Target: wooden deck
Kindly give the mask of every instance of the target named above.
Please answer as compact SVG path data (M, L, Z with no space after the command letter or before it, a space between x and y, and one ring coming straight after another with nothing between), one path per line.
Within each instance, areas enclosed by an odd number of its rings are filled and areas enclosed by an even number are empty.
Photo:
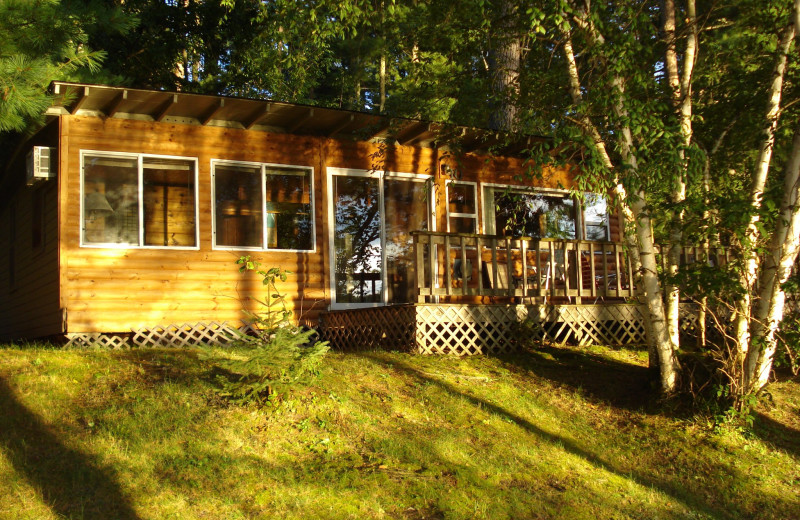
M390 349L429 354L469 355L503 353L515 348L521 339L562 344L628 345L646 343L644 317L635 299L633 269L624 244L594 241L512 238L488 235L420 231L412 233L417 304L324 312L319 323L323 337L339 348L347 350L372 349ZM684 263L706 261L719 266L729 260L728 252L721 248L705 249L686 247L682 253ZM695 305L684 303L681 308L681 329L690 333L698 326Z

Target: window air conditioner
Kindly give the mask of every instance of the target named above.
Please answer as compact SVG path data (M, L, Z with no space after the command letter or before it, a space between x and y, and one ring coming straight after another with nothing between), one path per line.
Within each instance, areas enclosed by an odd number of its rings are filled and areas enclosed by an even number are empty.
M51 147L39 146L34 146L27 156L27 185L32 185L40 181L55 178L56 174L55 162L56 158L56 149Z

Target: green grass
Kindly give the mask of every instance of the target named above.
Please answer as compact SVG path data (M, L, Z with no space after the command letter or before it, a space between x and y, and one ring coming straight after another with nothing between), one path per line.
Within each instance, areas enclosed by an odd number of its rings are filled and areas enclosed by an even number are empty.
M643 354L629 350L550 348L506 358L477 357L458 359L389 353L329 354L321 377L311 388L299 389L274 410L229 405L213 393L214 366L190 350L73 351L8 347L0 349L0 519L84 518L89 519L388 518L588 518L799 518L800 510L800 380L786 380L771 386L774 404L760 411L753 433L715 432L701 420L664 413L649 402Z

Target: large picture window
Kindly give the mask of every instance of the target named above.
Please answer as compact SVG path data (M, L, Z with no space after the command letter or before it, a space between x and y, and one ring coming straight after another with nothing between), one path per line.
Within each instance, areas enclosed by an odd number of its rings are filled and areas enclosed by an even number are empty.
M309 251L314 249L312 193L312 172L310 168L216 161L212 165L212 172L214 192L214 245L218 247L240 249L297 250Z
M526 237L537 239L578 239L602 241L608 240L608 215L605 199L597 194L588 193L580 199L567 192L553 191L535 191L503 186L486 185L483 192L485 224L486 233L517 238Z
M197 168L196 159L148 156L141 154L120 154L101 152L83 152L82 157L82 245L91 245L142 247L161 247L194 248L198 246L196 190Z

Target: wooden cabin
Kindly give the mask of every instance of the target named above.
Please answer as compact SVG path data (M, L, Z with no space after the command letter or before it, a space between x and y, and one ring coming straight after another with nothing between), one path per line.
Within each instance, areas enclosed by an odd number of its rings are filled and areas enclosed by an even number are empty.
M611 215L603 196L572 194L573 173L567 168L537 170L518 154L527 142L506 144L501 155L486 151L497 141L489 132L347 111L248 99L57 82L52 85L55 98L46 126L11 157L4 172L0 237L0 335L2 339L55 337L128 339L139 331L152 340L162 334L208 340L220 325L237 326L248 317L243 309L258 310L252 299L265 297L258 275L239 272L236 260L247 254L266 267L279 266L294 273L280 286L296 319L328 330L331 338L343 342L395 337L385 329L358 332L365 323L416 322L418 310L440 315L447 304L461 309L498 306L517 316L520 305L530 305L619 303L631 296L630 273L620 245L620 219ZM446 132L457 132L461 145L458 153L438 142ZM493 333L487 329L475 331L473 344ZM398 333L407 338L420 336L413 328Z

